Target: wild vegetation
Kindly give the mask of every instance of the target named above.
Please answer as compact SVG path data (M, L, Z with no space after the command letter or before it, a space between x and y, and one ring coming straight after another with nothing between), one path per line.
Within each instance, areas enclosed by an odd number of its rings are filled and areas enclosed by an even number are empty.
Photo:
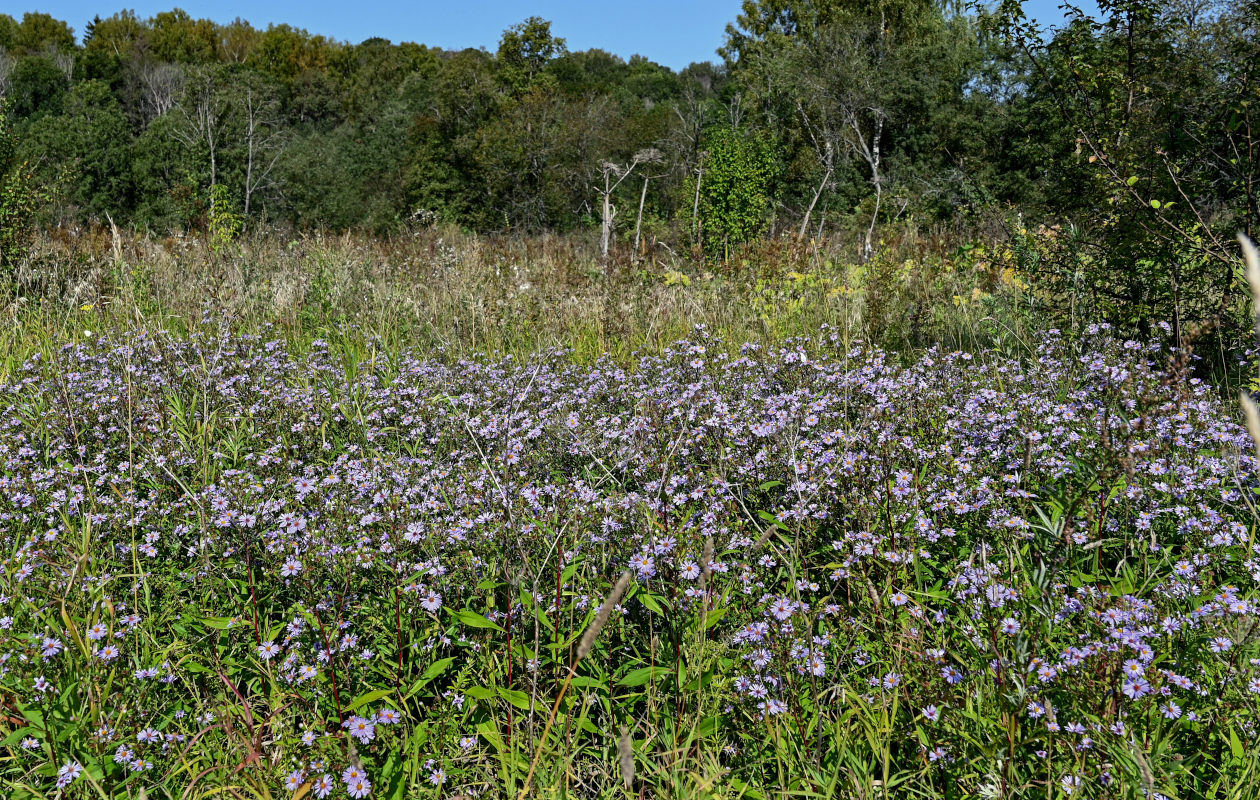
M3 679L12 755L3 762L7 784L34 797L73 784L78 796L198 792L406 797L426 794L825 796L1245 796L1255 781L1258 692L1252 442L1206 384L1166 371L1171 353L1099 330L1079 344L1048 337L1028 360L930 351L903 368L878 349L846 347L838 334L730 354L704 330L627 370L609 359L577 367L561 352L443 362L413 351L338 352L319 340L297 353L278 340L208 329L177 338L156 332L84 339L17 369L6 385L5 514L13 534L3 577Z
M677 72L637 56L628 61L599 50L572 52L548 21L533 17L505 31L496 49L453 52L381 39L346 44L284 25L219 24L175 10L144 19L129 12L94 18L80 32L44 13L0 17L0 89L15 146L0 149L0 176L8 187L18 172L53 201L35 206L5 199L6 238L19 215L47 223L115 224L156 234L195 230L221 244L243 230L366 231L389 235L432 219L483 234L601 231L601 260L647 257L730 262L766 240L834 253L841 262L865 262L904 224L914 231L945 230L953 248L1043 227L1061 232L1058 250L1027 265L1042 290L1063 299L1053 309L1089 307L1090 316L1149 336L1153 320L1167 319L1179 336L1203 326L1243 331L1246 321L1228 313L1237 266L1232 237L1256 225L1257 6L1244 1L1105 0L1092 15L1069 9L1062 27L1048 31L1028 22L1016 0L985 9L912 0L748 1L728 28L721 63L697 63ZM0 258L12 266L21 256L7 243Z
M744 2L721 59L677 72L641 59L569 50L544 19L506 29L496 52L333 41L295 29L121 12L74 31L46 14L0 15L0 792L14 798L598 797L603 798L1253 798L1260 778L1260 546L1256 539L1260 412L1235 390L1257 385L1255 310L1260 307L1260 258L1245 272L1234 235L1254 226L1255 3L1105 2L1048 33L1029 23L1016 2L979 10L918 2Z

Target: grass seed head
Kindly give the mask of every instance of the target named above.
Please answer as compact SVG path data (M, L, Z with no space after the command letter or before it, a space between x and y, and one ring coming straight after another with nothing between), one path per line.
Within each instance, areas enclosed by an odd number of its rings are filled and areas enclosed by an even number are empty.
M630 791L634 780L635 772L634 757L628 728L622 727L617 745L618 758L624 787L626 791Z
M590 652L597 637L609 618L615 607L626 591L632 578L631 572L627 569L621 576L617 583L601 605L594 619L583 635L577 651L577 660L581 660Z
M701 571L700 588L702 591L706 589L712 572L712 565L714 554L714 547L712 537L708 536L705 541L701 562Z

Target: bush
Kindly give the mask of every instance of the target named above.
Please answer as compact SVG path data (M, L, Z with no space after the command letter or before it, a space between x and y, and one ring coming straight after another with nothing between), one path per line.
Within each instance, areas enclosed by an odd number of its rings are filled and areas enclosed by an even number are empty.
M31 171L27 164L18 162L16 138L13 134L4 108L0 106L0 267L7 271L24 257L34 234L34 215L37 205L37 193L33 187Z

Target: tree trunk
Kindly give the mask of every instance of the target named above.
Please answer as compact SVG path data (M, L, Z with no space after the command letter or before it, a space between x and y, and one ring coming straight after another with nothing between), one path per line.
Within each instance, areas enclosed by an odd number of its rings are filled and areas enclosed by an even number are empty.
M606 264L608 259L613 220L615 209L611 203L611 190L609 172L605 169L605 186L602 193L601 234L601 261Z
M253 188L253 178L255 155L255 141L252 115L248 125L248 135L246 175L244 201L244 216L247 221L249 217L251 199Z
M877 120L872 141L871 155L869 161L871 169L876 201L867 232L864 253L867 260L873 256L873 246L872 242L882 202L882 179L879 172L880 162L880 140L883 124L883 118L881 117Z
M217 167L215 147L212 136L209 141L210 175L210 209L211 219L215 218L216 208L216 194L214 190L217 184Z
M647 189L648 187L649 177L645 176L636 220L634 239L634 248L635 257L639 256L641 225Z
M698 210L703 172L703 168L697 167L697 179L695 197L693 205L693 220L695 220L697 233L696 246L698 250L702 248L701 231L701 223L698 214Z
M826 171L825 175L822 181L819 185L808 207L801 226L798 236L798 241L803 239L807 231L812 212L832 174L832 169L829 167Z

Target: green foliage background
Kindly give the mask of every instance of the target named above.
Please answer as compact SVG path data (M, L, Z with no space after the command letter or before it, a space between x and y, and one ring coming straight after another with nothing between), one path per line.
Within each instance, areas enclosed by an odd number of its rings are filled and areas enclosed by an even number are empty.
M219 24L175 10L144 18L126 11L94 19L80 32L46 14L0 15L0 83L16 142L10 161L29 165L35 185L56 193L40 222L114 222L147 232L209 231L215 191L230 198L244 230L361 231L393 236L423 218L486 234L572 232L598 228L597 178L606 163L623 165L649 147L661 154L650 176L621 183L613 200L620 253L639 229L649 241L639 249L727 262L769 241L819 240L868 262L891 239L923 234L943 247L1028 241L1024 231L1050 231L1022 266L1058 322L1071 323L1081 308L1145 334L1161 319L1177 332L1245 330L1227 300L1238 286L1233 234L1254 234L1257 217L1257 4L1238 0L1193 4L1156 0L1099 3L1096 12L1070 11L1062 28L1048 31L1027 19L1018 0L987 10L921 0L746 0L727 31L720 59L675 71L635 55L627 60L598 49L573 51L548 21L533 16L505 31L496 50L451 51L375 38L352 45L286 25Z

